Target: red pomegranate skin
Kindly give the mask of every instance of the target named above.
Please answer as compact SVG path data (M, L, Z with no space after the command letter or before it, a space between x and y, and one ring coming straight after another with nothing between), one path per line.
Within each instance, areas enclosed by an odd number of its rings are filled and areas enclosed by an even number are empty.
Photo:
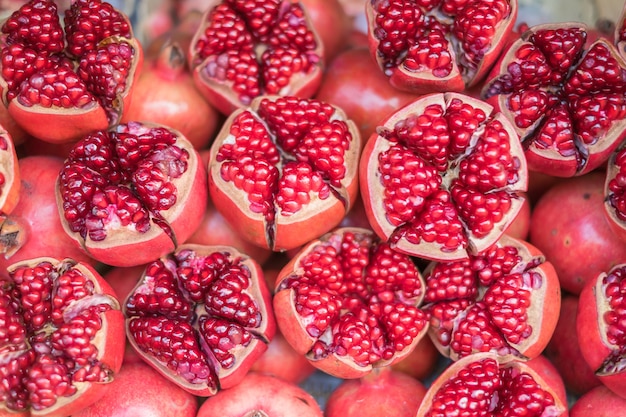
M396 363L391 365L391 369L404 373L420 381L424 381L428 378L432 376L436 369L439 361L442 357L430 338L428 337L423 337L412 352L402 360Z
M134 416L149 417L195 417L198 407L198 402L196 397L180 388L163 377L156 371L146 364L137 362L130 363L125 362L103 397L92 405L77 413L72 417L130 417Z
M552 338L548 344L544 353L549 360L553 363L562 377L566 387L572 394L579 396L589 391L593 388L601 384L600 380L595 376L594 372L585 360L580 349L576 329L576 323L578 303L578 297L570 294L565 294L562 298L560 316Z
M595 171L582 176L561 180L545 192L537 202L531 215L530 242L543 252L546 257L555 267L562 289L573 294L580 294L586 282L594 278L602 271L607 271L613 266L626 260L626 244L613 233L606 219L602 208L604 199L604 173Z
M586 393L579 398L570 409L569 416L572 417L616 417L626 415L626 399L617 395L603 385L599 385Z

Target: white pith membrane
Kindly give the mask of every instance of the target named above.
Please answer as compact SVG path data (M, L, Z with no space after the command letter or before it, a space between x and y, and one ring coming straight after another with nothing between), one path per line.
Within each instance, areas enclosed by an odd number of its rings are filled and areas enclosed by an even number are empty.
M368 213L368 217L376 232L381 238L391 243L395 249L410 255L432 260L459 260L480 252L493 245L518 214L524 202L524 197L518 193L526 191L528 182L528 171L519 138L510 122L500 113L494 113L493 108L485 102L459 93L436 93L421 97L388 117L378 129L378 136L371 139L366 148L373 146L372 156L362 161L361 174L362 191L365 204L370 206L372 214ZM410 220L395 227L390 221L384 203L386 193L379 161L380 155L386 152L394 146L409 150L428 168L434 165L400 142L393 143L382 135L394 134L396 127L410 118L422 115L428 106L436 105L444 110L444 118L451 102L458 100L485 113L486 118L473 133L469 142L462 152L451 160L447 159L447 171L437 173L441 179L441 185L426 196L412 195L406 198L419 201L421 207L414 211ZM461 184L463 189L475 191L488 197L491 193L503 192L510 197L511 207L483 236L477 236L471 229L466 219L459 215L458 205L450 195L450 200L455 208L454 218L461 222L466 243L460 242L454 248L446 247L436 241L429 242L421 238L417 243L410 241L406 236L420 226L427 208L427 203L442 190L449 195L450 186L459 176L461 162L472 155L487 126L498 122L509 137L510 154L517 169L516 180L501 188L493 188L485 193L468 184ZM433 224L424 226L424 231L432 229ZM414 182L422 184L418 179Z
M228 246L207 246L191 244L186 244L181 246L173 253L147 265L145 271L135 287L129 294L123 307L123 311L126 318L126 332L129 343L142 358L169 380L191 393L204 397L214 395L219 389L224 388L221 383L232 377L238 381L228 382L228 387L238 383L258 356L265 351L273 335L274 316L266 304L267 295L264 282L260 282L259 268L253 259ZM220 254L226 256L228 262L226 270L216 276L202 291L210 291L210 287L219 284L220 279L228 276L231 267L240 267L246 272L247 286L239 289L241 294L247 295L257 313L259 322L256 326L243 325L231 317L226 317L206 309L205 298L199 302L190 298L190 293L178 277L177 268L184 262L194 275L208 271L206 261L213 254ZM170 363L147 350L139 344L131 328L132 321L153 318L159 318L172 325L177 332L185 332L188 327L182 328L179 323L189 324L191 334L185 334L187 346L170 346L174 357ZM153 266L160 269L155 272L162 274L161 269L172 275L173 287L169 289L175 292L175 298L181 300L189 310L189 317L182 317L182 309L180 318L172 318L171 305L166 306L160 305L151 311L136 313L130 309L142 310L143 305L130 305L136 295L155 296L162 296L157 285L161 276L153 276L148 273ZM201 328L202 321L213 318L225 321L239 329L237 334L229 331L228 340L221 339L219 348L227 351L234 361L229 365L222 364L213 349L204 338L204 332ZM179 374L178 363L192 358L188 356L176 357L182 354L189 354L189 345L192 341L202 356L202 362L209 371L207 375L197 375L197 368L187 369L188 375ZM248 333L250 338L246 343L243 339L242 333ZM166 339L166 336L152 335L157 340ZM180 261L175 258L182 253L186 258ZM227 297L225 292L221 296ZM181 353L175 350L186 351Z
M319 177L322 184L319 190L312 189L305 195L298 189L289 202L296 201L300 207L295 211L286 210L277 199L281 193L280 183L284 178L284 166L298 160L294 151L285 151L277 141L277 136L259 113L259 108L264 100L276 101L282 98L277 96L262 96L254 99L250 107L236 110L229 116L212 145L209 166L209 182L214 184L220 193L216 195L211 187L212 200L220 212L231 224L235 230L240 230L229 212L233 210L257 225L263 235L256 243L273 250L285 250L279 243L283 238L280 228L300 227L313 217L328 213L332 213L329 217L320 219L327 224L317 222L309 227L303 227L293 239L299 240L301 245L328 231L339 223L351 208L355 195L355 190L358 174L358 162L361 149L361 138L355 123L339 108L332 106L334 110L328 122L339 122L344 125L349 148L343 153L345 172L338 184L332 184L330 178L324 178L325 172L315 167L315 161L299 161L311 168L312 176ZM274 165L278 171L278 177L275 184L276 192L271 198L269 212L265 213L251 201L250 193L259 192L252 184L246 184L246 189L241 188L232 181L225 179L221 171L223 164L239 162L232 159L218 160L218 153L225 147L237 144L238 138L231 130L239 126L235 123L241 114L250 115L256 122L261 124L279 155L279 161ZM257 137L246 130L241 136ZM324 228L319 234L313 227ZM228 205L224 205L224 200L228 200Z
M614 309L610 304L612 299L607 292L607 288L610 283L617 283L621 290L625 278L626 270L626 265L622 264L614 266L610 271L603 273L596 279L594 293L596 298L597 316L600 337L602 341L611 351L599 368L594 370L597 376L609 376L622 373L626 370L626 344L624 338L618 338L621 343L616 344L611 342L608 337L608 333L611 325L609 320L616 320L613 325L619 326L622 322L623 318L621 308ZM623 290L617 291L616 296L623 297ZM621 278L618 274L622 274Z
M12 265L8 268L9 278L1 282L10 286L14 275L21 270L35 270L46 264L53 266L49 277L52 281L51 298L45 301L40 300L38 304L49 303L50 311L46 313L47 322L40 325L38 329L29 329L24 322L20 320L25 332L22 343L0 345L0 374L2 379L7 378L5 372L11 369L18 359L32 351L35 356L29 368L39 363L43 356L62 359L66 362L54 363L66 371L73 391L65 395L59 392L48 392L55 397L54 403L41 407L31 403L23 410L16 410L8 407L6 402L0 403L0 410L4 409L10 412L29 410L33 416L42 414L51 415L77 399L94 384L105 384L112 381L115 371L106 363L101 362L111 343L110 338L116 337L108 331L109 323L107 317L110 311L117 311L121 315L121 309L118 301L111 295L105 294L90 270L83 265L70 259L58 260L58 259L42 257L25 261ZM62 307L61 325L68 324L83 311L88 310L93 307L100 307L99 317L101 321L101 325L96 334L91 336L87 333L71 335L79 339L89 338L89 345L93 350L88 362L82 365L75 360L74 345L67 346L68 351L58 350L50 345L52 335L59 330L60 326L52 322L51 312ZM61 306L53 303L59 289L58 278L69 272L83 276L93 287L82 286L77 290L86 292L85 296ZM97 381L75 381L72 377L83 371L88 372L91 366L101 368L104 379ZM0 398L5 399L12 394L3 390L4 382L0 387ZM30 394L37 395L39 390L51 390L37 385ZM23 298L33 298L36 294L11 294ZM75 293L67 293L67 288L65 293L58 296L71 298ZM67 363L74 363L74 369L67 369ZM24 374L25 381L20 384L31 383ZM37 315L42 315L41 311L33 311ZM21 386L25 391L28 387ZM39 378L36 374L32 378Z

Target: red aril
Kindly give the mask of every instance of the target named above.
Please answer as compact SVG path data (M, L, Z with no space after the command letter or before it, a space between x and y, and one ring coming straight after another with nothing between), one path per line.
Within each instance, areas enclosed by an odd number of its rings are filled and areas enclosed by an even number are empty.
M219 389L231 388L241 382L252 365L266 349L275 333L275 324L270 293L266 286L260 264L229 246L182 245L174 252L148 264L143 275L124 303L127 338L135 350L143 359L168 379L192 394L205 397L215 395Z
M294 249L327 232L340 223L355 201L358 191L358 161L361 149L361 138L355 125L340 108L318 100L293 97L272 96L255 99L250 107L236 110L227 120L212 145L209 163L209 190L211 201L230 225L243 238L261 247L277 251Z
M500 113L495 113L489 104L459 93L438 93L423 96L387 116L367 142L361 157L359 170L360 190L370 225L379 237L396 249L411 255L434 260L447 260L462 259L482 251L494 244L517 215L525 201L521 193L527 189L527 168L519 139L512 126Z
M65 232L94 259L112 266L130 266L144 264L170 252L192 235L200 223L207 204L207 180L206 169L193 145L179 132L165 126L150 123L128 122L108 131L95 131L86 136L73 147L59 175L56 192L58 208Z
M564 404L568 404L568 396L564 382L558 370L550 360L543 354L525 362L525 364L536 372L552 389L557 398Z
M410 257L395 251L387 244L378 240L371 230L356 228L338 228L304 246L279 273L273 302L279 328L287 340L299 354L305 355L314 367L339 378L359 378L376 368L391 365L408 356L427 332L428 316L420 308L424 287L420 272Z
M18 158L13 140L9 132L0 124L0 222L4 216L11 213L15 208L18 203L20 196L21 181L20 180L20 170L18 164Z
M118 123L124 110L128 106L135 77L139 74L143 59L141 46L134 37L128 17L108 3L97 0L75 0L68 10L60 11L52 0L31 0L16 11L2 25L0 88L4 105L8 106L9 113L26 132L42 140L56 143L75 141L93 130L105 129ZM63 25L59 14L63 14Z
M31 416L65 416L72 415L97 400L105 393L121 366L124 352L124 335L123 318L118 301L98 272L90 266L67 259L60 260L52 258L42 257L11 265L0 283L0 328L4 329L0 335L2 350L0 354L0 409L16 412L30 411Z
M604 200L603 209L609 226L616 236L626 243L626 147L622 145L610 156L606 169L606 176L604 186Z
M374 0L366 2L369 41L371 54L394 87L420 94L449 91L462 91L475 85L483 79L501 52L517 18L517 0L443 0L429 1Z

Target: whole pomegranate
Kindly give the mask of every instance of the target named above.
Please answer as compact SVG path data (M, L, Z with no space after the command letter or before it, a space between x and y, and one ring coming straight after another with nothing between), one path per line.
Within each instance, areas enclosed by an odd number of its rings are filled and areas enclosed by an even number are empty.
M111 266L130 266L144 264L170 252L180 243L184 242L197 228L206 209L208 188L206 169L193 145L179 132L166 126L144 122L129 122L107 131L95 131L86 136L74 145L58 176L56 194L58 210L66 233L93 258Z
M617 415L626 415L626 399L620 397L603 385L594 388L578 398L572 406L569 413L569 417L613 417Z
M323 414L318 404L313 396L297 385L273 376L256 372L249 372L239 384L229 389L221 391L216 395L207 399L200 407L197 417L212 417L217 416L226 417L257 416L287 416L310 417L322 417Z
M65 259L41 257L10 265L0 280L0 366L0 410L15 412L29 411L32 416L67 416L75 413L99 399L109 387L122 363L124 351L124 321L119 303L109 286L95 269L88 265Z
M177 417L195 417L199 406L196 397L166 379L150 366L141 362L124 362L118 373L103 397L91 405L72 415L72 417L118 417L122 416Z
M626 260L626 243L615 234L609 225L603 212L605 175L601 172L594 172L579 177L563 179L548 189L537 202L532 210L529 241L539 249L553 265L563 289L573 294L579 294L586 282L595 278L600 271L606 271L613 266Z
M218 390L230 388L240 383L252 365L266 349L275 333L276 326L271 303L270 293L266 286L261 267L256 261L228 246L181 245L176 251L148 264L140 280L125 301L126 331L129 342L141 357L169 380L193 394L206 397L216 394Z
M94 130L106 129L119 123L123 110L128 107L134 80L138 75L143 61L142 48L133 35L131 24L127 16L108 3L98 0L81 0L73 1L70 8L63 12L63 25L56 3L50 0L31 0L14 12L4 23L0 29L0 58L2 68L0 74L0 88L4 105L8 106L9 113L26 132L42 140L53 142L71 142Z

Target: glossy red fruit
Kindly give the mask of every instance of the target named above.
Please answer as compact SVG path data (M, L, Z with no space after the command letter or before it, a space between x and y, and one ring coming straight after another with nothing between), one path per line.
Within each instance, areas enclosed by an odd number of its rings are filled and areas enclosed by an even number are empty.
M554 266L563 289L573 294L579 294L586 282L595 278L600 271L606 271L613 266L626 260L626 244L613 232L606 219L603 211L605 175L599 171L579 177L561 180L542 195L536 204L531 215L530 242L542 251Z
M338 54L334 59L330 60L322 79L322 83L315 96L318 99L335 105L343 109L349 118L355 122L364 140L368 140L378 125L388 114L418 98L418 95L402 91L390 85L387 77L378 70L376 62L372 60L368 50L364 47L347 49Z
M568 394L566 390L565 384L558 370L550 360L543 354L525 362L525 364L535 371L552 389L557 398L564 404L568 404Z
M21 186L20 175L21 173L18 165L18 158L13 140L9 132L0 124L0 222L4 216L11 213L15 208L20 197Z
M612 153L607 164L606 171L606 176L604 186L604 200L603 209L610 227L617 237L626 243L626 147L623 145Z
M111 289L96 270L89 265L78 263L70 259L58 259L43 257L12 264L0 282L0 328L4 329L0 334L2 349L0 353L0 409L13 412L29 411L31 416L67 416L75 413L96 401L105 393L121 366L124 352L124 321L120 306Z
M552 417L567 416L567 404L563 403L558 395L546 381L524 362L516 361L500 364L497 355L492 353L477 353L466 357L450 365L430 386L417 413L417 417L461 415L464 410L471 410L477 415L517 415L523 410L528 416L541 417Z
M579 23L551 23L531 27L504 51L486 81L481 94L512 122L522 141L528 162L529 169L560 177L568 177L585 174L601 166L626 135L626 95L626 62L607 38L594 36L587 27Z
M141 44L133 36L131 24L127 16L108 3L97 0L75 0L69 9L61 12L52 0L30 0L11 15L0 28L2 35L0 56L2 63L0 82L3 103L7 106L9 113L26 132L42 140L57 143L75 141L91 131L105 129L118 123L124 110L129 104L134 80L139 74L143 59ZM62 23L59 14L63 14Z
M626 325L626 298L623 294L626 286L626 263L621 263L605 271L599 272L597 276L586 283L580 295L578 306L576 326L580 349L584 358L600 381L619 396L626 398Z
M441 359L441 355L430 338L426 337L421 339L412 352L400 361L390 366L395 371L402 372L420 381L425 381L433 376Z
M426 392L426 387L419 381L403 373L394 371L390 368L380 368L375 371L359 379L344 380L332 391L327 400L324 413L324 417L358 417L387 415L392 410L395 417L414 417Z
M626 399L617 395L603 385L601 385L591 390L578 398L571 408L569 414L570 417L586 417L590 416L597 417L613 417L617 415L621 415L626 413Z
M304 246L279 273L273 302L277 320L281 332L298 353L306 356L314 366L331 375L341 378L357 378L366 375L375 368L387 366L399 361L410 353L427 332L428 316L420 309L424 288L420 272L409 256L396 252L387 244L378 240L370 230L355 228L338 228Z
M404 90L422 94L438 91L462 91L477 84L485 77L502 50L517 18L517 0L416 1L394 1L373 0L366 2L369 41L371 54L394 87Z
M324 62L328 63L339 53L347 47L347 43L349 32L351 28L351 20L342 5L340 0L300 0L305 9L313 27L318 35L323 46L323 54Z
M251 371L238 385L230 389L221 391L216 395L206 400L201 406L196 417L212 417L218 415L224 417L259 416L288 416L311 417L322 417L323 414L318 404L313 396L297 385L272 376Z
M271 303L270 293L266 286L261 267L256 261L228 246L182 245L174 252L148 264L142 277L125 302L126 329L128 340L143 359L168 379L194 395L205 396L215 395L218 390L230 388L240 383L252 365L266 349L275 333L276 326Z
M224 0L206 10L203 20L192 41L189 53L189 60L197 86L211 104L221 112L228 115L236 109L250 105L253 99L262 95L296 96L306 98L311 97L319 86L324 63L322 41L318 36L304 8L299 1L291 0L233 1Z
M366 144L361 157L359 170L360 190L370 224L377 235L396 249L411 255L434 260L449 260L462 259L486 249L496 242L521 209L524 199L520 194L527 189L527 169L519 139L510 123L485 102L459 93L438 93L424 96L395 111L382 121Z
M211 148L209 164L209 190L211 201L233 229L245 239L259 246L276 251L294 249L327 232L340 223L355 201L358 191L358 161L361 149L361 138L355 125L341 109L319 100L272 96L255 99L250 107L235 111L226 121Z
M513 221L506 229L504 233L509 236L521 240L527 240L530 229L531 209L531 204L529 199L527 193L524 193L524 201L521 208L517 215Z
M558 319L561 297L559 282L553 266L539 250L526 242L514 239L505 235L492 247L466 260L433 262L423 274L426 284L424 306L430 317L429 335L440 352L445 356L455 360L476 352L490 351L499 354L504 361L513 358L530 359L538 356L545 348L552 336Z
M593 369L587 363L582 354L576 330L578 304L579 300L577 296L564 294L562 299L559 319L552 338L545 349L545 356L554 364L562 378L568 390L574 395L579 396L585 393L601 383L595 374Z
M199 406L196 397L166 379L155 370L146 364L141 362L131 363L124 362L118 373L103 397L91 405L72 415L72 417L117 417L134 415L138 416L161 417L195 417Z
M200 223L207 204L207 184L206 169L193 145L179 132L166 126L149 123L130 122L118 125L114 130L91 132L73 147L58 177L56 194L58 208L66 233L91 256L99 261L112 266L130 266L144 264L170 252L192 235Z
M10 264L37 257L46 256L57 258L69 257L77 261L96 265L96 261L85 253L64 231L60 219L55 196L55 188L57 177L63 166L63 159L51 156L28 156L19 159L16 167L19 168L20 176L19 198L17 204L10 214L6 215L0 227L0 270L5 270Z

